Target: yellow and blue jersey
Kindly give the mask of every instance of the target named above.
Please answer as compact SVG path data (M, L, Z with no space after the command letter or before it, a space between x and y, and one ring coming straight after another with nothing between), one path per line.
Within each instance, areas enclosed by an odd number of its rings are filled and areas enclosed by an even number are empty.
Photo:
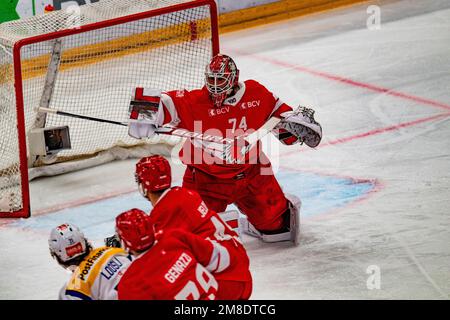
M59 296L60 300L117 300L117 286L120 279L131 262L131 257L123 249L108 247L101 247L92 250L89 254L80 264L75 270L67 284L61 290Z

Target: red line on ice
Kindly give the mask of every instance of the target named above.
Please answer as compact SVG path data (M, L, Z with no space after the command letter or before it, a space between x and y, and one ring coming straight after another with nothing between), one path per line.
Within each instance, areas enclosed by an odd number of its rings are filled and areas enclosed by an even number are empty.
M447 110L450 110L450 105L424 98L400 92L390 89L379 86L357 81L328 73L314 70L309 68L297 65L282 61L277 60L254 54L249 54L242 52L238 50L232 50L237 53L248 56L248 57L267 62L276 65L292 69L313 75L342 83L349 85L358 87L392 96L409 100L417 102L422 104L431 106Z
M309 68L296 65L290 63L269 58L254 54L250 54L237 50L229 50L252 58L295 70L313 75L331 80L381 93L396 97L414 101L422 104L440 108L446 110L450 110L450 105L423 98L389 89L374 85L357 81L332 74L314 70ZM323 143L316 149L328 146L347 142L362 138L369 137L374 135L397 130L423 123L450 116L450 112L412 121L383 128L376 129L363 133L348 137L342 138L336 140ZM292 152L288 152L282 155L288 155L299 152L297 150Z
M68 202L60 204L43 209L37 210L32 212L32 216L38 216L43 215L70 208L72 208L97 202L103 200L113 198L127 194L129 194L138 191L134 188L132 189L121 190L114 192L108 193L96 196L87 197Z
M441 118L445 118L450 116L450 113L446 113L444 114L440 114L424 118L419 119L412 121L398 124L382 128L373 129L373 130L355 135L337 139L322 143L316 148L314 150L319 149L330 146L350 142L356 140L388 132L393 131L399 130L403 128L409 127L423 123L432 121ZM294 150L296 151L288 152L283 154L284 156L299 152L300 150ZM308 150L312 150L313 149L302 149L301 151L304 152Z

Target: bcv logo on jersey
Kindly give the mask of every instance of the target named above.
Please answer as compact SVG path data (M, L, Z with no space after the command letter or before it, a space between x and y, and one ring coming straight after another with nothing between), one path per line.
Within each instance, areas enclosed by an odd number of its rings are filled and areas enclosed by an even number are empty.
M241 105L241 109L245 110L246 109L255 108L260 106L260 100L255 101L243 102Z
M208 112L210 117L212 117L218 115L225 114L230 112L230 107L221 107L223 108L219 108L209 109Z

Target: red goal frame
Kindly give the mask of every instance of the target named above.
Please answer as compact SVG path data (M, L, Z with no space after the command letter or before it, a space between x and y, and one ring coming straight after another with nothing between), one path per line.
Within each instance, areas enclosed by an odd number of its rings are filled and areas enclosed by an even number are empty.
M194 0L194 1L151 10L139 13L90 24L88 24L76 29L68 29L23 39L15 43L13 49L13 56L15 87L16 109L18 137L21 180L22 204L22 209L14 212L0 212L0 218L27 218L31 216L30 197L29 181L27 161L27 150L23 92L22 75L21 52L22 47L28 45L86 32L99 29L118 25L130 22L153 17L178 11L209 5L210 9L211 27L212 51L213 55L219 54L219 40L218 9L215 0Z

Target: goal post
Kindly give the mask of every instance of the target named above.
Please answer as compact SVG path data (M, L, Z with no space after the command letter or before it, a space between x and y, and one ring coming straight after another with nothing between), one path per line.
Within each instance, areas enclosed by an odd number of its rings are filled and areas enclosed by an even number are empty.
M204 82L204 69L211 57L219 52L219 46L217 6L214 0L104 0L99 2L78 7L70 11L59 11L26 19L0 24L0 218L30 217L30 201L29 180L37 176L57 174L96 165L115 159L114 153L119 148L121 153L140 148L150 153L157 144L175 145L179 140L159 138L142 141L129 138L127 128L104 123L98 123L48 114L43 117L37 111L39 107L46 107L91 117L103 118L113 121L126 122L128 117L128 106L136 87L149 87L170 90L200 88ZM39 156L30 153L31 132L38 129L50 130L54 128L66 128L70 131L71 149ZM130 151L130 157L136 156L137 152Z

